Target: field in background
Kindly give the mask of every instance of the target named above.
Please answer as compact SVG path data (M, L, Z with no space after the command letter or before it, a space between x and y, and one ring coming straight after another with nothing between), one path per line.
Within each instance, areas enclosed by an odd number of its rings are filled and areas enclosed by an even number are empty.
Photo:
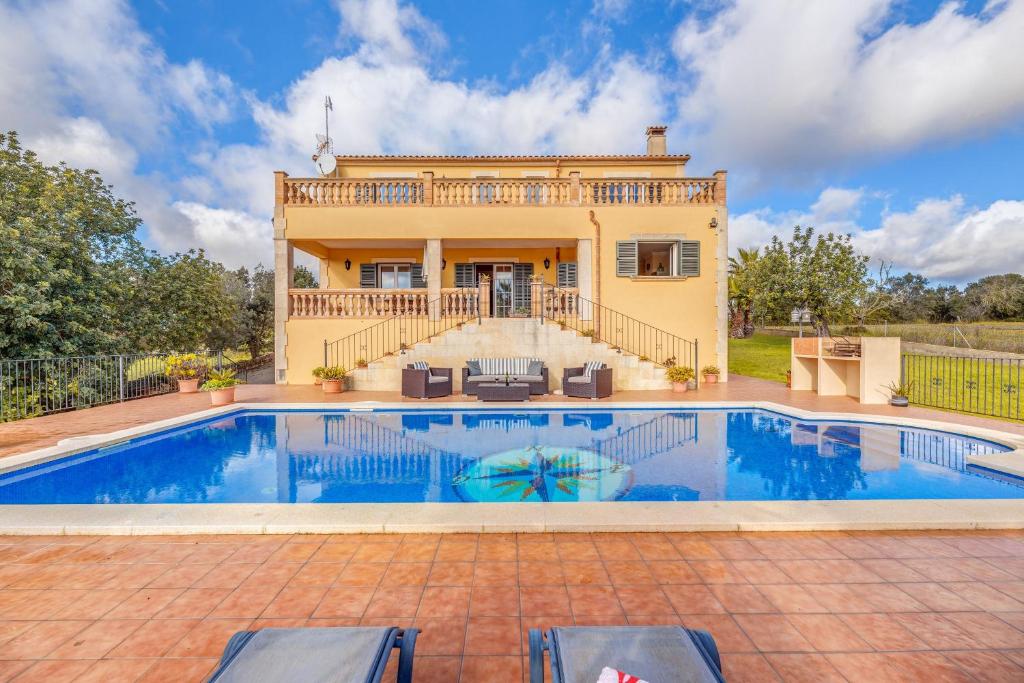
M966 348L1020 354L1024 354L1024 322L986 322L967 324L897 323L861 326L841 325L833 327L833 335L860 336L900 336L904 341L958 348ZM795 336L799 330L796 325L766 327L767 332ZM804 335L813 335L813 328L805 324Z
M790 368L790 337L767 334L756 334L749 339L729 339L729 357L728 368L731 373L785 383L786 373Z

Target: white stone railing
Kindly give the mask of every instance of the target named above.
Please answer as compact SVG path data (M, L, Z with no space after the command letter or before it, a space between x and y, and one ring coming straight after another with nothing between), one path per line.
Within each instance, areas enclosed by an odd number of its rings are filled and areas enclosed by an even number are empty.
M429 312L428 289L289 289L290 314L291 318L385 318L399 315L426 316ZM443 315L471 315L476 313L479 296L478 289L445 288L441 290L441 295L439 312Z
M417 179L291 178L279 173L276 197L279 204L316 207L377 206L397 207L406 206L506 206L590 206L627 205L644 206L725 204L726 188L725 172L720 172L709 178L619 178L583 179L574 171L569 178L508 179L504 178L434 178L430 172Z

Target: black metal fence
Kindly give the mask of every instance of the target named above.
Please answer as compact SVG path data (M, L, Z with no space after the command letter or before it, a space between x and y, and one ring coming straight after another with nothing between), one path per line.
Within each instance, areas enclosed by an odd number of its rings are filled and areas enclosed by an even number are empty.
M978 358L957 356L902 354L902 380L910 385L910 401L918 405L1016 420L1024 420L1024 409L1021 395L1024 391L1024 360L1012 358Z

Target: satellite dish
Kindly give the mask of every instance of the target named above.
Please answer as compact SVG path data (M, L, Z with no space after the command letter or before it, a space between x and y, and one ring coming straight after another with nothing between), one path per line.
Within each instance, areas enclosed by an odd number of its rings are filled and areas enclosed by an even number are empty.
M329 175L337 168L337 160L333 153L325 152L316 156L315 161L317 167L321 175Z

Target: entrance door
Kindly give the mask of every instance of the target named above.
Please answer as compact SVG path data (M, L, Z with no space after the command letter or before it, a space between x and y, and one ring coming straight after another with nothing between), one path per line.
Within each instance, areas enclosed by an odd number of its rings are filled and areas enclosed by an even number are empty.
M514 289L513 276L513 266L509 264L494 264L493 269L493 279L492 314L498 318L510 317L513 307L513 293Z

